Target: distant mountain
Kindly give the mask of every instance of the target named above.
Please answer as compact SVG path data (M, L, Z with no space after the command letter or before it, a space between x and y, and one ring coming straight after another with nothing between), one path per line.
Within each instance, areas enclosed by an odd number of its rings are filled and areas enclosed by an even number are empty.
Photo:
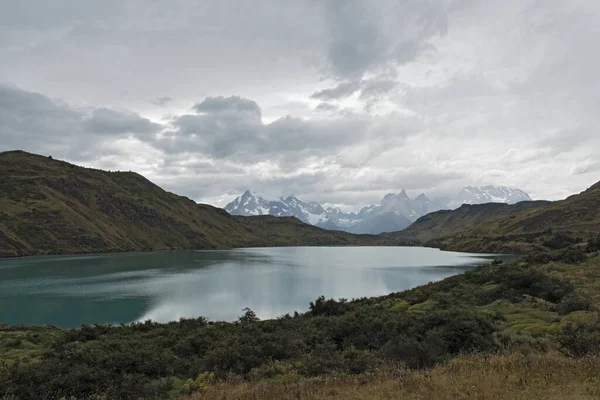
M248 190L233 201L226 205L225 210L233 215L251 216L264 215L270 215L282 217L285 216L292 216L312 225L316 225L326 222L329 218L326 211L320 204L315 202L307 203L293 196L270 201L263 198L253 192Z
M399 215L392 212L385 212L383 213L374 215L348 228L347 231L352 233L369 234L375 234L400 231L411 225L412 221L402 215Z
M456 199L452 200L448 205L448 208L453 209L457 208L464 204L504 203L509 204L515 204L519 202L532 200L528 194L519 189L504 187L489 186L477 187L467 186L460 191Z
M598 235L600 231L600 181L581 193L560 201L526 201L513 204L490 203L473 205L465 204L457 209L434 212L420 218L404 231L385 236L399 242L415 242L451 250L471 252L510 253L525 253L538 249L544 250L550 241L566 242L564 238L572 236L576 242Z
M532 200L523 190L499 186L491 186L475 187L469 186L462 189L455 198L449 197L430 199L423 192L412 200L403 188L398 194L390 193L384 196L380 204L364 206L358 213L344 211L339 208L329 208L325 209L317 202L307 203L293 196L276 200L267 200L248 190L225 207L230 214L247 216L258 215L293 216L304 222L329 230L342 230L353 233L364 234L376 234L387 232L399 231L405 228L420 217L439 210L459 208L462 204L477 204L493 202L513 204L518 202Z
M247 216L270 215L270 206L268 201L248 190L238 197L233 202L229 203L225 209L231 214L236 215Z

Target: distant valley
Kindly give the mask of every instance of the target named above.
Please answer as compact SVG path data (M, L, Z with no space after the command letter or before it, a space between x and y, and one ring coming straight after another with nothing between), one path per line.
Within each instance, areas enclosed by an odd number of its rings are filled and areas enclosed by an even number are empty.
M227 205L224 209L233 215L249 216L268 215L281 217L286 216L293 216L306 223L330 230L340 230L358 234L377 234L402 230L421 217L434 211L455 209L464 204L498 203L513 204L523 201L531 201L530 196L523 190L501 186L484 186L480 187L466 186L454 197L440 197L431 199L422 193L411 199L403 188L398 194L390 193L383 197L379 204L363 206L358 213L344 211L339 208L324 208L319 202L306 202L294 196L282 197L277 200L268 200L253 192L248 190Z

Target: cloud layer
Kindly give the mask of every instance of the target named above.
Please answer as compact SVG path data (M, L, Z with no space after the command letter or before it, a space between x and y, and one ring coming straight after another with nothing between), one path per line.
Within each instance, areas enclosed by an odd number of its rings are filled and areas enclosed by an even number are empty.
M200 7L186 1L106 2L88 8L75 1L58 0L50 10L43 1L28 1L5 5L0 21L0 150L22 149L108 169L135 169L174 192L221 205L247 187L271 196L294 194L313 200L351 207L380 199L384 193L401 189L445 195L467 184L496 184L520 187L536 198L558 199L586 188L598 180L600 82L596 77L600 62L596 44L600 31L600 4L592 0L563 1L413 0L294 2L225 1Z

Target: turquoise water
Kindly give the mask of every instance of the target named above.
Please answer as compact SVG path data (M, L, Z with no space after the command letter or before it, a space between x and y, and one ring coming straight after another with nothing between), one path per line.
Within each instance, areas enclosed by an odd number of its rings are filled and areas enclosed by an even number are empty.
M463 253L445 252L430 248L408 247L285 247L208 251L190 251L110 254L75 256L52 256L0 259L0 323L36 325L45 324L71 328L84 323L124 323L149 319L164 322L186 317L204 316L212 320L233 320L240 316L243 308L250 307L261 319L272 318L288 313L307 311L310 302L322 295L335 298L351 298L381 295L410 288L460 273L478 264L491 261L490 257Z

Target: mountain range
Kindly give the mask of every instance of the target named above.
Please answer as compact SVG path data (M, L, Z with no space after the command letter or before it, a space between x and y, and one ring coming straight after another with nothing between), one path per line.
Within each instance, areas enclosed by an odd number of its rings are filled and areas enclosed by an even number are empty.
M579 243L600 233L600 182L585 191L561 201L524 201L513 204L495 203L467 204L468 201L482 201L485 193L499 201L498 193L507 193L506 202L513 202L521 197L517 189L485 190L466 188L465 193L476 194L475 199L463 197L456 200L466 202L456 209L432 211L417 219L406 230L376 235L355 235L345 232L323 229L303 222L297 217L253 216L239 216L165 191L135 172L111 172L81 167L49 158L19 151L0 153L0 257L31 255L179 249L213 249L238 247L334 245L422 245L457 251L497 253L525 253L535 250L545 251L572 243ZM338 209L324 209L317 203L305 203L292 196L276 206L251 193L240 198L236 206L250 215L252 205L258 205L261 213L299 211L309 214L302 217L322 225L361 219L363 224L370 223L392 230L398 222L396 211L404 209L411 218L441 205L423 195L410 200L403 190L397 194L386 195L379 205L367 206L357 213L345 213ZM447 199L449 206L454 199Z
M422 193L411 199L403 188L398 194L390 193L385 195L379 204L363 206L358 213L344 211L339 208L325 208L317 202L305 202L294 196L282 197L277 200L268 200L249 190L225 206L225 210L233 215L249 216L266 215L279 216L293 216L306 223L330 230L341 230L357 234L375 234L402 230L421 217L435 211L447 209L455 209L465 204L502 203L511 204L532 200L527 193L519 189L497 186L484 186L480 187L466 186L454 197L442 197L431 199Z

